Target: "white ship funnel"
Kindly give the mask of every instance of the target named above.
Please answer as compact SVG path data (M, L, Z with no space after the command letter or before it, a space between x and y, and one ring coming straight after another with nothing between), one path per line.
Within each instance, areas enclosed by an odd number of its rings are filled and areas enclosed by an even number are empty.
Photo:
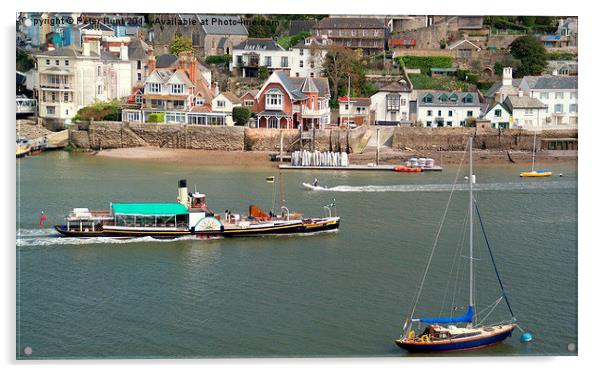
M178 202L183 205L187 207L188 207L188 195L187 182L185 179L181 179L180 181L179 179L178 194Z

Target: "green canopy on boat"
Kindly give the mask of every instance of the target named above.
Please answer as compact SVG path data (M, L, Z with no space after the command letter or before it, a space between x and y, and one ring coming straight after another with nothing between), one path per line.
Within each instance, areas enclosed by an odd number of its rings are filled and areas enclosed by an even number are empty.
M116 203L111 205L114 215L138 215L161 216L166 216L187 214L189 213L187 208L181 204L177 203Z

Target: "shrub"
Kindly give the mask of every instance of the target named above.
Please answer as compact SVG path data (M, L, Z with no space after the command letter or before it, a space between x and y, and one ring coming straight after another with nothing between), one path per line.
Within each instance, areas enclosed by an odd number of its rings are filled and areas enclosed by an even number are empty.
M216 65L227 64L231 61L232 58L231 55L225 54L226 55L221 55L207 56L204 61L208 64L212 64Z
M446 56L429 56L425 57L421 56L403 56L402 58L405 66L409 68L419 68L422 74L430 74L430 70L434 67L439 68L449 68L453 67L453 58Z
M232 116L233 114L233 119L236 125L242 126L246 125L249 120L251 117L251 111L246 107L234 107L233 109Z
M116 121L120 120L121 116L121 106L118 100L115 99L111 101L97 101L83 108L79 109L77 113L73 119L74 121L83 120L90 120L92 119L97 120Z
M260 79L264 80L268 78L269 74L268 68L265 66L261 66L259 70L259 75Z
M150 114L149 115L147 121L149 123L164 123L165 121L165 113L152 113Z

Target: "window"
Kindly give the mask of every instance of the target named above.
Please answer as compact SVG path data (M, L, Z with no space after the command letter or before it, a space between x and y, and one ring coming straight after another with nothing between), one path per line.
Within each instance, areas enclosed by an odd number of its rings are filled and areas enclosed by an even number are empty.
M427 103L431 103L433 102L433 98L432 95L429 94L427 95L423 98L423 102Z
M50 65L50 60L48 59L46 59L46 65Z
M217 100L216 103L218 108L223 108L227 105L226 104L225 100Z
M55 60L55 65L58 66L59 66L60 62L59 60Z
M570 104L569 107L569 112L572 113L576 113L577 111L577 104Z
M427 110L427 116L432 116L432 110Z
M103 87L102 85L98 85L97 88L97 95L102 95L103 93Z
M431 121L427 121L426 123L426 127L432 127L432 122Z
M295 76L298 77L301 75L297 72L296 74L295 72Z
M196 97L195 100L195 105L199 106L204 104L204 99L201 97Z
M271 56L265 56L265 62L265 66L271 67L272 65L272 63Z
M161 93L161 84L159 83L147 83L147 88L146 88L148 93Z
M495 117L501 117L502 115L502 110L500 109L496 109L494 112Z
M244 102L244 106L249 107L253 106L254 104L254 100L245 100Z
M70 93L66 92L64 94L64 102L69 102L69 94Z
M558 99L564 99L564 93L562 92L556 92L555 94L555 98Z
M556 104L554 108L554 112L557 113L562 113L563 111L563 105L561 104Z
M141 104L142 102L142 94L139 92L138 92L135 97L135 101L137 104Z
M571 92L570 94L570 98L573 99L577 99L577 92Z
M278 128L278 119L274 117L270 117L268 121L268 128Z
M313 78L314 76L314 72L310 72L310 77Z
M51 102L55 102L57 101L56 98L56 94L57 93L53 92L51 94Z
M467 117L473 117L473 111L469 110L471 111L467 111Z
M195 47L196 46L200 45L200 35L197 33L193 33L192 36L192 43Z
M140 122L140 112L127 112L126 115L126 120L132 122Z
M464 121L460 121L460 126L465 127L466 127L466 121L462 120Z
M174 94L183 94L184 92L184 85L182 84L172 84L171 87L171 93Z
M69 66L69 60L65 60L64 63L65 66Z
M406 104L406 99L402 99L404 98L400 99L400 102L401 106L405 106Z
M441 117L442 115L442 111L440 110L438 110L438 116Z
M448 112L448 117L449 117L453 116L453 112L454 111L450 110Z
M464 102L467 103L471 103L473 102L473 98L472 95L466 95L464 98Z
M137 60L137 69L141 69L142 68L141 65L141 60Z
M400 96L396 94L390 94L386 96L387 106L387 110L390 111L399 111L400 107Z
M302 47L299 51L299 55L302 56L304 55L304 50Z
M452 126L452 122L451 121L447 121L446 124L449 128L450 127Z
M525 115L533 115L533 109L531 108L527 108L525 111Z
M101 76L102 73L101 66L98 66L97 69L97 75L100 76Z
M282 109L282 105L283 97L282 93L278 90L274 89L269 91L266 95L266 109Z
M55 113L55 107L53 106L47 106L46 109L47 114L50 115L54 115Z
M540 94L540 98L543 99L547 99L549 98L549 94L546 92L541 92Z
M299 62L299 67L302 68L304 67L304 62L305 61L301 60Z
M141 73L137 73L137 80L139 81L143 80L142 79Z
M344 110L346 111L349 110L349 105L347 102L344 106Z
M288 57L286 56L282 56L281 59L281 67L288 67Z
M65 109L65 115L69 115L69 109Z

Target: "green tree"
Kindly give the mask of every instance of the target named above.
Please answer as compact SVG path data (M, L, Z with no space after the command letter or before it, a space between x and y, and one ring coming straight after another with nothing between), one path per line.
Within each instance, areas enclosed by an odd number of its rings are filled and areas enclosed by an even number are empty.
M77 115L72 119L77 120L95 120L116 121L120 120L121 114L121 105L118 99L114 99L110 101L97 101L89 105L78 110Z
M192 45L192 39L187 38L179 36L176 36L170 45L169 50L171 54L178 55L182 52L194 52L194 49Z
M165 113L152 113L150 114L149 115L147 121L149 123L164 123L165 121Z
M520 61L520 65L517 71L517 76L534 75L540 75L544 70L547 64L547 60L546 51L542 43L535 37L531 35L523 36L516 39L510 44L510 51L513 57Z
M251 111L246 107L234 107L232 113L234 121L236 125L242 126L246 125L249 120L251 117Z
M259 78L263 80L267 79L269 75L269 73L268 68L265 66L261 66L259 69Z
M359 54L348 48L338 45L331 45L328 49L322 65L324 73L328 79L333 93L333 99L339 98L339 91L342 90L347 94L348 77L350 77L353 88L361 78L360 74L364 68L362 67Z
M33 59L30 54L21 50L17 48L16 53L16 70L22 72L26 72L34 68L35 64Z

